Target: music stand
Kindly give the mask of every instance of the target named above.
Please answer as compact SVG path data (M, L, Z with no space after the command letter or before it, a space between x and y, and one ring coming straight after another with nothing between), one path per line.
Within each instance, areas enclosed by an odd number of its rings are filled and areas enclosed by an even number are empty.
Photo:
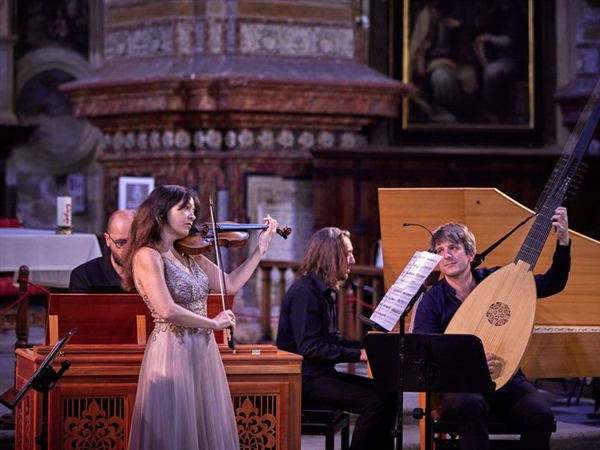
M393 435L397 444L396 446L399 450L402 446L403 432L403 382L404 350L405 318L426 291L430 287L439 279L440 271L433 271L426 278L410 300L407 305L403 306L403 310L398 320L399 330L400 335L399 340L400 344L397 347L397 356L398 360L395 365L398 375L397 374L398 385L396 390L397 398L397 406L396 423ZM384 328L371 319L368 319L357 313L357 317L365 323L378 330L387 332L388 330Z
M493 393L496 384L491 380L482 343L478 336L462 334L405 334L402 339L399 333L370 333L364 336L364 344L374 381L379 391L385 393L398 392L399 388L410 392L426 392L425 420L426 448L431 449L430 427L431 415L430 395L432 392ZM401 343L403 347L403 367L399 368L398 359ZM399 382L400 369L404 378Z
M42 430L40 435L36 437L36 441L40 446L42 450L46 450L48 443L48 393L56 384L62 376L70 367L70 361L62 361L60 370L55 371L51 364L55 358L77 330L75 326L61 339L57 342L35 372L15 396L12 400L0 398L1 403L14 411L15 408L31 388L42 393L43 398L42 405Z

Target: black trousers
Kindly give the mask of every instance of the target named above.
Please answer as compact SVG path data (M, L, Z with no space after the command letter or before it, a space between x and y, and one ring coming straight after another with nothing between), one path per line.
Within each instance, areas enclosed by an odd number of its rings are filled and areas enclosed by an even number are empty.
M442 394L443 415L453 417L459 420L459 441L461 450L485 450L490 448L487 426L488 418L495 417L511 421L518 426L521 431L520 448L524 450L549 450L550 440L554 424L554 416L549 404L533 385L526 380L519 383L510 382L487 398L480 394Z
M338 372L327 376L303 377L302 393L303 401L325 403L359 415L355 424L351 442L350 450L390 450L394 448L394 439L392 434L395 426L397 398L395 395L384 396L379 394L372 379L352 374Z

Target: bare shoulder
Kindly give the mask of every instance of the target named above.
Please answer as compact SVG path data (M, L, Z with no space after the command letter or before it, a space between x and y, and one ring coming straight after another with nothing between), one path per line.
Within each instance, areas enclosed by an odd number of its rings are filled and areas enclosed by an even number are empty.
M150 266L158 264L161 265L163 264L160 254L156 249L149 247L142 247L135 253L134 261L143 265L150 265Z

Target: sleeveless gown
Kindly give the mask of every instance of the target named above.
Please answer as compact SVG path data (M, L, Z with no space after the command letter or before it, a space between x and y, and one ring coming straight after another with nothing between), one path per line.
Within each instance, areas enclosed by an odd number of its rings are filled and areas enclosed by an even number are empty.
M156 313L151 304L147 303L155 322L155 327L148 340L140 372L131 426L129 450L239 450L239 440L232 401L221 357L211 330L202 328L185 328L162 320ZM163 256L167 286L175 302L179 305L202 316L207 315L208 278L194 260L185 255L192 273L188 274L171 260Z

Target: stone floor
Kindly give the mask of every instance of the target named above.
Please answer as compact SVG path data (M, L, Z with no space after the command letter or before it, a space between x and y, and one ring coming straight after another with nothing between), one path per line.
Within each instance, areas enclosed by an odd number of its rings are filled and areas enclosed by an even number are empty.
M552 406L558 421L557 430L552 437L551 450L600 450L600 420L592 420L587 418L587 414L593 411L593 403L589 386L584 387L581 398L568 401L571 388L574 380L538 380L538 388L548 399ZM412 409L418 406L418 393L405 393L403 399L404 411L402 433L402 445L397 449L412 450L420 448L419 422L412 417ZM6 330L0 333L0 394L13 385L15 360L13 350L15 339L14 330ZM321 436L302 436L301 450L324 450L325 438ZM0 450L14 449L14 432L10 430L0 430ZM42 327L37 326L30 329L30 344L35 345L40 344L43 340L44 331ZM10 412L5 406L0 405L0 418ZM366 373L366 366L357 365L356 369L357 373ZM336 449L341 448L339 434L336 438ZM343 364L340 369L345 370Z
M537 380L538 388L551 404L557 420L557 430L553 435L551 441L551 450L600 450L600 419L588 419L588 414L592 412L594 403L591 397L591 390L589 386L582 388L582 395L579 399L575 397L569 398L575 380ZM413 409L419 407L418 394L409 392L403 396L404 413L403 420L402 445L397 445L397 449L408 450L416 450L421 449L419 423L412 415ZM324 437L318 436L302 436L301 450L324 450ZM336 450L341 448L339 435L336 439Z

